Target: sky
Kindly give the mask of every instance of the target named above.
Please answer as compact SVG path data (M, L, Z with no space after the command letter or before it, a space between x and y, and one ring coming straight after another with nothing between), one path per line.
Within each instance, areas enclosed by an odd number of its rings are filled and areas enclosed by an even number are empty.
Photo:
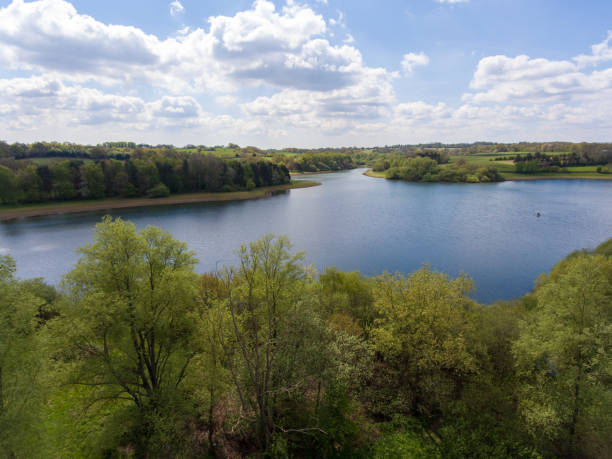
M254 145L262 148L365 146L435 142L612 141L612 2L608 0L363 0L171 0L72 0L0 1L0 138L10 142L59 141L95 144L107 141L130 141L153 144Z

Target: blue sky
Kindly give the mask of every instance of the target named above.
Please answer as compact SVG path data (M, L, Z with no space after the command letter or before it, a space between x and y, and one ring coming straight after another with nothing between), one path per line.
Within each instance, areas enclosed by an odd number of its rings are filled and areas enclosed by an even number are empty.
M135 142L216 145L230 142L268 147L307 147L393 144L397 143L531 140L612 141L612 1L520 0L393 0L378 2L352 0L270 1L137 0L119 1L12 0L0 2L0 137L9 141L55 140L94 143L110 140L131 140Z

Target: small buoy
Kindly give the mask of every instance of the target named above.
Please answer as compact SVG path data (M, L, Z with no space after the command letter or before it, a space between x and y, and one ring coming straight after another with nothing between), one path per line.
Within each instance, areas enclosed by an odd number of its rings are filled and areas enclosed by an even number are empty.
M541 216L540 212L536 212L536 216L539 217Z

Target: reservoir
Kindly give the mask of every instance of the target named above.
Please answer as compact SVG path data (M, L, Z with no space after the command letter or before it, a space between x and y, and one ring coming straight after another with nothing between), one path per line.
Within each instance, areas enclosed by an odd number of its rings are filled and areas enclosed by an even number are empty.
M390 181L363 176L363 169L307 177L322 182L321 186L283 192L269 198L244 201L153 207L39 217L0 223L0 254L10 254L16 261L20 278L42 277L56 285L78 260L76 248L92 241L94 225L107 213L132 221L139 227L155 225L169 231L197 253L200 272L213 271L236 262L235 250L243 243L255 240L267 233L288 234L296 251L304 251L306 263L311 263L320 271L330 265L346 271L358 270L367 275L375 275L384 271L408 273L427 263L435 269L455 277L463 271L473 279L476 289L472 297L483 303L519 297L531 290L535 279L572 251L582 248L593 248L612 236L612 181L558 180L503 182L495 184L424 184Z

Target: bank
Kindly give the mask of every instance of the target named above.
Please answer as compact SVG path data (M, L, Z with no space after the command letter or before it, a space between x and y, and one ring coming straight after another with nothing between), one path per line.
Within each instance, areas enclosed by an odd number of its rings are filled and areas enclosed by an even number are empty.
M612 180L612 174L608 174L568 173L553 173L531 174L508 173L500 171L500 175L504 178L505 181L522 181L545 180ZM385 171L378 172L368 168L363 174L363 175L374 178L385 178ZM464 183L462 182L448 182L451 183ZM447 182L438 182L442 184Z
M163 198L135 198L92 200L85 200L22 205L16 206L0 206L0 221L5 221L29 217L96 211L124 208L131 208L170 205L191 204L196 203L244 200L270 197L273 193L287 190L311 187L320 185L320 182L303 180L296 180L288 184L257 188L250 191L207 193L192 193L175 195Z

